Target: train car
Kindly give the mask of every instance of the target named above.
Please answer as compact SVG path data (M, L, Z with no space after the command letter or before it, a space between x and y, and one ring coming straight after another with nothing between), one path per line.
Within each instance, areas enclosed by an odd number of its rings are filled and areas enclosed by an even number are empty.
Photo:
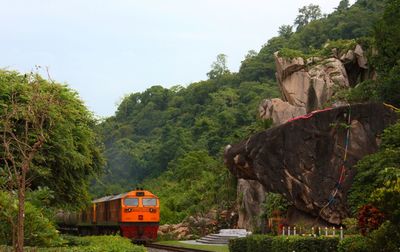
M91 206L77 214L73 213L65 212L57 214L57 221L61 229L74 230L80 234L113 234L118 232L123 236L136 241L150 241L156 239L160 218L159 198L147 190L135 190L123 194L108 196L93 200Z

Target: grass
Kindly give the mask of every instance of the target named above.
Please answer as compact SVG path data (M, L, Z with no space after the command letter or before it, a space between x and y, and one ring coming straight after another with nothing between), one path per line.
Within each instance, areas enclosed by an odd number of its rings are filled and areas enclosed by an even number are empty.
M227 245L198 245L183 243L179 241L160 241L162 242L157 242L157 244L174 246L188 248L199 249L216 252L229 252L229 249Z
M62 235L66 242L63 247L24 247L24 251L29 252L79 252L83 251L88 252L124 252L128 251L133 252L145 252L146 250L143 246L139 246L132 244L131 240L123 237L117 236L86 236L82 237L67 235ZM9 252L14 251L12 247L0 245L0 252Z

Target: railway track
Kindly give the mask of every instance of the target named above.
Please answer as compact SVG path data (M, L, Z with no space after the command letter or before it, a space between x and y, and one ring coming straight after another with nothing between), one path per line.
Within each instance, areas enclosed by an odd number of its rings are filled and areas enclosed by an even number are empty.
M211 252L207 250L203 250L190 248L179 247L166 245L156 244L146 244L145 247L150 248L157 249L165 251L180 252Z

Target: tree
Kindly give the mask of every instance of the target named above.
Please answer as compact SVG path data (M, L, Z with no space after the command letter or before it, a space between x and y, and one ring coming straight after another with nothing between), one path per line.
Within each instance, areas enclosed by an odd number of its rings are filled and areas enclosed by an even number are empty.
M3 183L2 190L17 191L18 197L18 211L16 228L17 232L15 246L16 251L23 251L24 237L25 207L25 194L27 187L35 183L35 178L41 178L46 182L50 178L49 187L62 186L55 192L60 193L59 201L65 195L72 192L72 197L88 193L84 189L90 175L99 170L103 163L94 133L90 128L93 121L91 115L77 97L76 93L72 92L64 86L46 81L37 74L28 74L22 75L15 72L0 71L0 141L1 145L0 152L0 173ZM78 198L69 199L69 202L82 199ZM68 187L72 183L76 188ZM77 178L77 180L67 181L72 178Z
M336 7L336 11L344 11L348 9L350 4L349 1L350 0L341 0L337 8Z
M310 5L299 8L299 14L296 18L294 24L297 25L297 29L299 32L299 30L310 22L322 17L322 15L320 7L318 5L310 4Z
M217 54L217 59L216 61L212 63L210 72L207 73L207 76L211 79L215 79L221 76L230 72L228 68L227 69L226 60L227 56L224 54L219 54L218 56Z
M377 23L375 30L375 37L378 54L375 60L379 72L382 73L387 74L394 66L399 64L398 60L400 56L400 15L399 11L400 5L400 0L394 0L392 1L388 1L382 18Z
M252 58L257 56L258 53L254 50L249 50L247 54L245 56L245 60L248 60Z
M375 30L375 36L376 46L378 53L375 58L375 64L378 74L378 83L380 81L379 92L383 100L396 106L400 106L400 87L399 83L400 71L400 63L399 59L400 55L400 47L399 43L400 39L400 0L394 0L392 1L388 1L382 18L377 24Z
M290 25L282 25L280 26L278 31L279 35L280 36L286 39L289 39L292 34L293 34L292 29L293 27Z

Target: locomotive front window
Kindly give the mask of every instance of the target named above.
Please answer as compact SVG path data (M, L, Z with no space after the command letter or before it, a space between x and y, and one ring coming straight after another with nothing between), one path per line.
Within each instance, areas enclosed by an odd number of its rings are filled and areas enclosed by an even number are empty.
M124 205L127 206L138 206L139 200L138 202L138 198L125 198L124 201Z
M142 201L143 206L155 206L157 205L157 201L156 198L143 198Z

